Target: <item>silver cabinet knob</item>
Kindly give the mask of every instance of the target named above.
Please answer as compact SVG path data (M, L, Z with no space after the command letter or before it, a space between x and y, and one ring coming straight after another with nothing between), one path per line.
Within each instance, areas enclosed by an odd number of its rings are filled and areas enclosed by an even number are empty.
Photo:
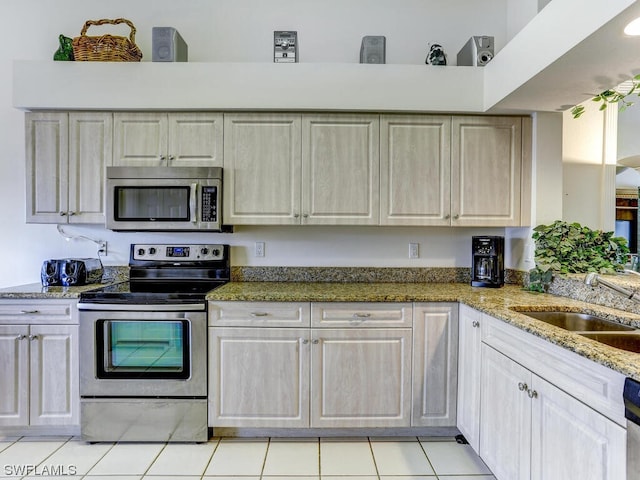
M529 389L528 388L527 393L530 399L537 398L538 396L538 395L537 391Z
M519 390L522 391L528 391L528 385L526 383L520 382L519 381L518 386Z
M474 328L478 328L480 326L480 322L476 321L473 321L472 323L472 327Z

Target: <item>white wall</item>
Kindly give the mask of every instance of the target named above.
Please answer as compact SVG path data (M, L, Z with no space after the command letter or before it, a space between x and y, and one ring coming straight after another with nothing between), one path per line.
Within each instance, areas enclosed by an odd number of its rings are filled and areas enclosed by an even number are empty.
M151 61L151 26L175 26L189 44L190 61L272 61L271 43L274 29L297 29L299 36L301 62L358 62L361 36L366 35L387 35L387 63L423 64L429 42L441 42L451 61L471 35L494 34L498 51L504 45L506 37L506 0L490 0L480 3L473 0L351 0L347 2L336 0L317 1L307 0L262 2L257 0L112 0L105 2L90 0L9 0L0 2L0 16L3 20L4 41L0 43L0 265L0 287L39 281L40 264L47 258L96 256L95 244L84 241L67 241L57 233L55 225L26 225L25 220L24 114L11 106L11 69L13 59L50 59L57 46L57 35L77 36L87 19L126 17L133 21L138 30L136 41L145 54L144 61ZM474 234L503 234L505 229L300 227L274 228L238 228L235 234L128 234L111 232L97 226L67 226L66 232L109 241L109 255L104 260L105 264L118 265L127 264L129 244L142 241L221 242L233 245L232 262L237 265L356 265L389 266L469 266L470 236ZM258 259L251 255L254 241L266 241L266 258ZM421 259L408 261L409 241L421 243ZM74 85L58 85L62 89L73 89ZM128 35L128 28L122 27L121 34ZM88 32L99 34L101 29L92 29Z
M617 108L612 105L603 112L599 110L599 104L592 102L585 102L586 112L580 117L574 120L569 111L564 112L563 125L563 220L580 223L591 228L609 231L614 230L615 216L615 164L617 156Z

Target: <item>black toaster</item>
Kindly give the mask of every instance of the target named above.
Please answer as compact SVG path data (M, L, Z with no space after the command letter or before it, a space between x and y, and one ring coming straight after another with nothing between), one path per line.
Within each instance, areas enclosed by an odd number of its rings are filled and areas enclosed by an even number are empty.
M44 261L41 270L41 281L43 286L77 286L95 283L99 283L102 279L103 271L103 267L99 258L87 258L79 259L69 258L67 259L52 259Z

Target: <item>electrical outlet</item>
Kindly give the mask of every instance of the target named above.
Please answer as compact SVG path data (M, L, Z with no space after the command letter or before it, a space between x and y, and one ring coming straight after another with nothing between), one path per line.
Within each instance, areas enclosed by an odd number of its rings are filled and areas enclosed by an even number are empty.
M108 254L107 242L105 241L100 241L98 245L98 256L101 257L107 256Z
M264 257L265 255L265 243L263 242L255 242L255 257Z
M409 258L411 259L415 259L419 258L419 244L417 243L409 243Z

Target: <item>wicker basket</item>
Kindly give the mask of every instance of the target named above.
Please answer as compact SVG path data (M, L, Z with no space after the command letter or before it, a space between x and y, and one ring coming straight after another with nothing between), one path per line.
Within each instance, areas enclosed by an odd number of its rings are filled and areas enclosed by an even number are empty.
M140 61L142 57L142 52L135 43L135 37L136 29L132 22L123 18L112 20L107 19L97 20L91 20L87 21L81 31L80 36L73 39L73 50L75 61L110 61L123 62ZM89 27L93 25L98 25L111 24L115 25L125 23L129 26L131 30L129 38L118 36L114 36L107 34L100 36L87 36L86 33Z

